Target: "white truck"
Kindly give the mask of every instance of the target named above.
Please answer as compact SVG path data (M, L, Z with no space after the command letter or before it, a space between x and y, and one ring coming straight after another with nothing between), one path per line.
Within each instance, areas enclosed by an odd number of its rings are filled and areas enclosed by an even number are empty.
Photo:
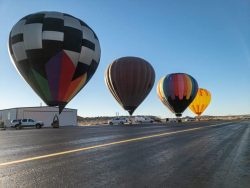
M108 121L108 124L110 125L117 124L121 124L119 125L123 124L128 123L128 119L124 117L116 117Z
M155 121L151 118L147 117L136 116L138 117L134 117L136 118L134 119L136 123L152 123Z
M36 127L38 129L44 126L44 123L41 121L36 121L32 119L14 119L16 120L12 120L11 123L11 127L13 127L17 129L20 129L24 127Z

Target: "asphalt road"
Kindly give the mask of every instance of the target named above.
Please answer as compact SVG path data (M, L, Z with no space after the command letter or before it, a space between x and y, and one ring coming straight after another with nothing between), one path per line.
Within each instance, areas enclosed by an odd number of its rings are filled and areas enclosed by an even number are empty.
M82 127L68 127L57 129L29 129L0 131L0 187L39 187L43 188L56 187L126 187L130 188L137 187L204 188L208 187L229 188L250 188L250 121L224 122L219 122L196 122L162 125L110 126Z

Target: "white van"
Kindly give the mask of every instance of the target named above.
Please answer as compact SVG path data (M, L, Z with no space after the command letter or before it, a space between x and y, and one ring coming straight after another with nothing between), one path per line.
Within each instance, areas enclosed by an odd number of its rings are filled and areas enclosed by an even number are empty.
M123 124L128 123L128 119L123 117L116 117L108 121L109 126L110 125L117 124Z
M147 117L135 117L135 119L134 119L136 123L152 123L155 121L151 118Z

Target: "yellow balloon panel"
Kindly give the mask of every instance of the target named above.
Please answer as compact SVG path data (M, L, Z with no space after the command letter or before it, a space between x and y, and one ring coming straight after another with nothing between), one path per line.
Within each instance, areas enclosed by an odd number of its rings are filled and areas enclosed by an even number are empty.
M191 104L189 105L189 109L193 112L199 116L202 114L210 103L211 99L211 94L208 90L200 88L199 89L195 98Z

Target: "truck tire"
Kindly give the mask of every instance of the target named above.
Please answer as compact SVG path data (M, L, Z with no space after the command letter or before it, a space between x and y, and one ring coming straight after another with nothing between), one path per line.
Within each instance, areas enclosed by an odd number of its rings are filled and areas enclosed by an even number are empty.
M22 128L21 124L18 124L15 126L17 130L20 129L18 130L22 129Z
M41 125L40 124L36 124L36 128L39 129L41 128Z

